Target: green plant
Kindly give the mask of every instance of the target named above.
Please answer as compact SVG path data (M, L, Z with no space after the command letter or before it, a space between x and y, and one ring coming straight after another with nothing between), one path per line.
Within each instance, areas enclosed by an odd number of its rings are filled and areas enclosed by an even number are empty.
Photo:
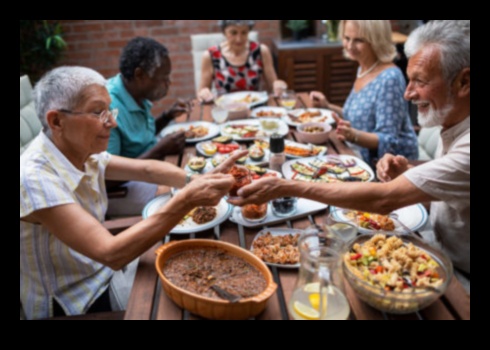
M67 46L62 36L62 27L58 22L45 20L20 20L20 75L28 74L32 82L37 81L43 74L54 66L58 62Z
M286 27L290 29L294 32L298 32L308 27L308 20L288 20Z

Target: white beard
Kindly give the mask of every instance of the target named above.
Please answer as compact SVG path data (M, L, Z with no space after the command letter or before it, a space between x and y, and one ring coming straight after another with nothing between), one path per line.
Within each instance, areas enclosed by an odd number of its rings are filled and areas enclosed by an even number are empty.
M447 118L448 114L454 107L452 99L446 103L446 105L439 109L435 109L432 105L429 105L429 110L424 113L418 112L417 118L418 120L418 124L422 127L430 127L439 126L443 124Z

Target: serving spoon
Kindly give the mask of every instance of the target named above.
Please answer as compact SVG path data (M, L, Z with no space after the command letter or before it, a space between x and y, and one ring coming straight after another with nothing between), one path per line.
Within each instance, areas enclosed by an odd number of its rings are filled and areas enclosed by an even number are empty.
M221 298L230 301L231 303L235 303L239 301L241 298L240 296L233 294L223 289L215 284L213 284L210 288L214 290L218 295Z

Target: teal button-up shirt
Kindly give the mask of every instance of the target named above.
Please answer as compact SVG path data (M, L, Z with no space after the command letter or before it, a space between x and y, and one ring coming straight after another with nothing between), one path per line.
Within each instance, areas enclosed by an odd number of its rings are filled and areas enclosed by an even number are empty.
M112 100L111 109L116 107L119 111L117 121L118 127L111 129L111 133L107 151L112 154L132 158L136 158L150 149L156 144L155 127L155 120L151 113L152 103L148 100L143 100L143 107L139 106L126 89L123 83L121 75L119 74L108 80L107 87Z

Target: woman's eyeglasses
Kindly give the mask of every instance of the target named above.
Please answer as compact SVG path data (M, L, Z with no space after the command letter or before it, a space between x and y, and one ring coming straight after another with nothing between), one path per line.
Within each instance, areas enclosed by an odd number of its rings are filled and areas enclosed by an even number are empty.
M63 109L57 110L60 112L73 115L90 115L97 118L104 124L108 122L111 116L113 117L114 121L117 119L118 111L117 107L116 109L109 110L105 110L99 113L87 112L76 112L68 110Z

